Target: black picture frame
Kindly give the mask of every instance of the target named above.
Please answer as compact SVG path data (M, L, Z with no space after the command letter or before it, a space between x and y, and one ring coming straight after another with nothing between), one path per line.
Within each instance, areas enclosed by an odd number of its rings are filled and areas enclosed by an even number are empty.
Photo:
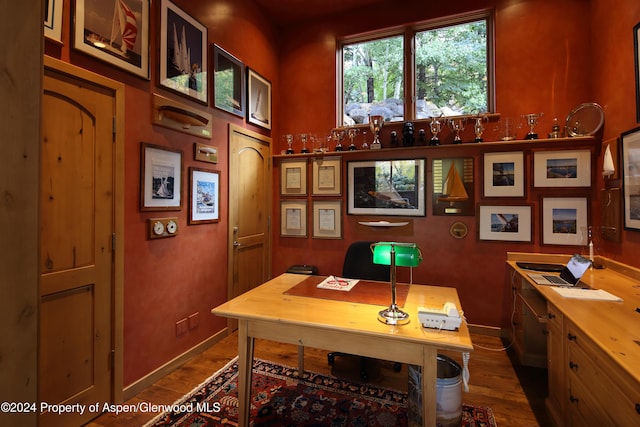
M252 69L247 67L247 118L248 122L269 130L271 129L271 109L272 87L271 82Z
M213 68L214 100L213 104L217 108L223 110L244 118L245 114L245 65L237 58L218 45L214 44L213 47L214 70Z
M624 208L624 228L628 230L640 231L640 179L637 172L640 168L640 127L622 133L620 137L622 150L622 173Z
M200 103L208 105L208 28L169 0L161 0L160 10L159 53L159 86Z

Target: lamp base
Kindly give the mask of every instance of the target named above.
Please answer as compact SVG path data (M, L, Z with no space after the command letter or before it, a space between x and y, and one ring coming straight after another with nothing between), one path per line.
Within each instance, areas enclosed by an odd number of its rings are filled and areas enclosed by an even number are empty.
M393 305L388 308L379 312L378 316L378 320L385 324L394 325L403 325L409 323L409 314L401 310L397 306Z

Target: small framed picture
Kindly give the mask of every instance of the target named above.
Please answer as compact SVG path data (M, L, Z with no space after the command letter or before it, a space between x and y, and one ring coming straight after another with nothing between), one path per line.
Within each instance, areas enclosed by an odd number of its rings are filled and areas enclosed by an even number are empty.
M281 227L281 236L286 237L307 237L307 200L281 200L280 205Z
M75 0L75 10L74 48L148 80L149 76L149 20L150 0ZM52 3L59 3L62 7L62 2L57 0Z
M640 127L626 132L621 135L622 146L623 172L624 221L624 225L625 229L636 230L640 230Z
M588 226L587 197L542 197L542 244L585 246L588 242L587 226Z
M141 143L141 188L140 207L141 211L164 211L181 210L182 206L181 189L181 184L183 157L183 151L147 143Z
M340 157L321 157L312 159L312 170L313 184L312 195L341 195L341 169L342 165Z
M479 205L477 214L478 218L478 236L479 240L489 240L523 242L531 242L532 238L532 209L531 205Z
M194 167L189 167L190 185L190 206L188 224L201 224L218 222L220 218L220 212L219 208L220 202L220 173L217 171L202 169Z
M634 38L634 53L636 93L636 121L640 123L640 40L640 22L634 26L633 32Z
M281 195L307 195L307 161L306 160L285 160L281 161Z
M498 153L484 153L484 197L524 197L524 152L502 152Z
M591 154L590 150L577 150L575 151L539 151L534 153L534 187L587 187L591 186Z
M338 239L342 237L342 200L322 200L320 201L313 201L313 238Z
M202 24L179 7L169 0L161 0L160 9L160 25L159 36L160 40L159 71L159 85L186 97L204 104L208 104L208 88L207 83L208 61L207 57L208 38L207 27Z
M213 74L214 86L214 106L220 109L242 117L245 115L245 67L243 63L218 45L214 45L213 51L214 55L214 70Z
M432 164L432 209L434 215L443 215L447 216L451 215L472 216L476 213L474 176L474 157L467 157L465 158L455 158L433 159Z
M271 128L271 82L252 69L248 67L248 80L247 91L248 101L247 116L248 122L270 130Z
M45 0L44 5L45 9L44 16L44 36L58 43L62 43L62 22L63 0Z

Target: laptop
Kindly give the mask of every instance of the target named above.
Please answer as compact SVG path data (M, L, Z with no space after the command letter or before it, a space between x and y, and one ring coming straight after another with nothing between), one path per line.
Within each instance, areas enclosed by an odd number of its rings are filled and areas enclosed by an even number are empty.
M537 285L564 286L575 286L591 264L590 260L587 259L580 255L574 254L565 267L563 267L559 275L547 273L526 273Z

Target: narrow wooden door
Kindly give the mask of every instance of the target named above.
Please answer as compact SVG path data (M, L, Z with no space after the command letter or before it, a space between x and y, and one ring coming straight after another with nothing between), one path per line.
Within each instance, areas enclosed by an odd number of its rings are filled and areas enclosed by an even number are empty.
M48 404L88 404L109 402L112 398L113 283L114 177L114 145L113 139L114 97L105 90L45 69L42 122L40 211L40 317L39 356L39 400ZM89 412L87 407L82 415L78 409L64 416L45 411L39 421L42 426L62 425L67 426L79 425L100 414Z
M270 276L270 229L271 195L270 138L230 124L229 131L230 148L229 161L229 235L229 299L239 295L266 281Z

